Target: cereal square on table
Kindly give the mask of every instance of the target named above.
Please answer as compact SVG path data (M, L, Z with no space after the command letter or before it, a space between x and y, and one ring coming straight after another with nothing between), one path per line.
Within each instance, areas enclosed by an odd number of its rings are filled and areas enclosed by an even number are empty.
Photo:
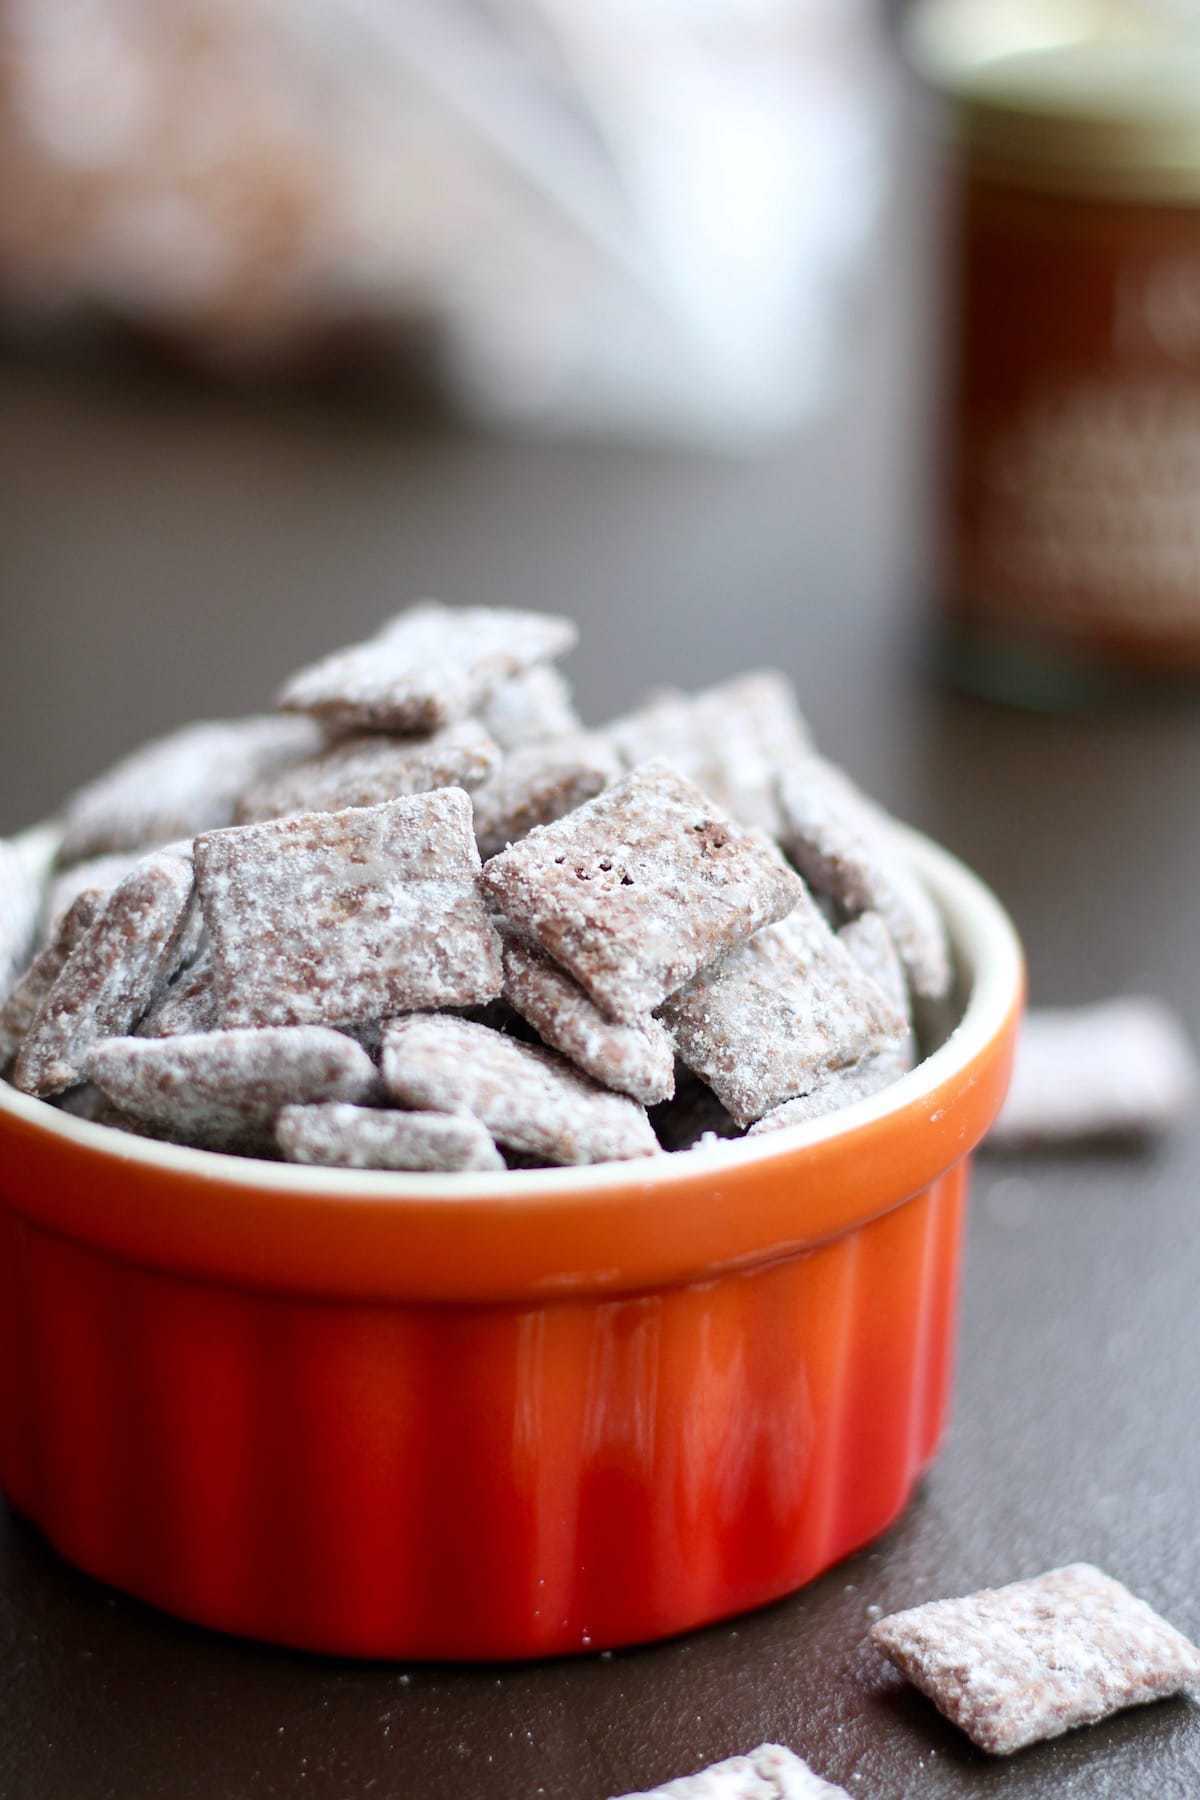
M792 763L778 785L782 817L781 841L791 860L817 894L827 895L851 917L870 910L880 915L892 936L914 992L927 999L943 999L950 990L952 973L946 933L938 910L909 859L894 821L857 789L842 771L812 753Z
M85 1054L98 1039L131 1032L176 969L193 895L193 869L186 859L155 852L142 860L108 896L98 916L69 954L41 1002L18 1053L11 1078L18 1088L44 1096L59 1092L82 1079Z
M484 869L485 889L522 935L531 936L582 985L604 1012L625 1023L643 1019L709 962L753 932L791 910L803 893L803 884L765 837L737 826L696 787L662 763L648 763L592 801L493 858Z
M482 1024L443 1015L425 1015L390 1022L384 1035L383 1076L389 1091L406 1107L472 1114L503 1146L552 1164L583 1164L657 1154L659 1147L643 1108L631 1099L599 1086L552 1051L527 1045Z
M568 620L551 615L500 608L454 608L427 601L403 611L370 640L337 651L289 678L278 700L287 710L311 713L336 730L432 731L471 714L501 681L565 654L576 644L577 630Z
M806 1093L826 1075L880 1051L897 1048L907 1038L907 1020L829 928L810 896L802 894L792 913L761 930L704 971L665 1004L661 1015L673 1036L678 1054L713 1090L737 1122L745 1126L792 1096Z
M222 1023L230 1027L317 1023L367 1023L407 1010L484 1003L500 994L500 943L483 907L469 797L457 788L445 788L368 808L307 815L202 835L194 846L197 885L212 946L216 993Z
M238 800L237 821L251 823L308 812L336 811L379 804L388 800L448 786L471 788L486 780L500 764L500 750L477 720L464 720L425 737L394 737L378 734L361 734L338 741L318 756L257 782Z
M787 1747L767 1743L752 1752L719 1762L694 1775L682 1777L643 1793L623 1796L620 1800L850 1800L845 1789L823 1780Z
M1090 1564L1077 1563L996 1589L927 1604L878 1620L870 1637L911 1682L983 1750L1001 1756L1136 1705L1158 1700L1200 1685L1200 1650L1120 1583Z

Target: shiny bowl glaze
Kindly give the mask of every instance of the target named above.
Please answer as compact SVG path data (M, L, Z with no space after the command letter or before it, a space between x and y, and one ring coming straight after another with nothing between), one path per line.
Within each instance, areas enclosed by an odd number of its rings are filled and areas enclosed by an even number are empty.
M108 1582L194 1621L283 1644L362 1656L519 1659L657 1639L769 1601L801 1585L887 1528L934 1456L947 1412L967 1161L1002 1102L1023 992L1021 952L1005 915L981 883L945 853L914 837L913 851L948 920L965 1000L957 1027L919 1067L890 1089L831 1118L755 1139L636 1163L466 1176L362 1174L251 1161L128 1137L62 1114L0 1083L0 1488L69 1560Z

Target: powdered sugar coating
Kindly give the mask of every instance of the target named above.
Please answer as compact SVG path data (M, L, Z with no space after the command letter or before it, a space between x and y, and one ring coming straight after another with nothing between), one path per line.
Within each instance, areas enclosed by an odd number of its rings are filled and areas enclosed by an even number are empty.
M905 971L894 941L882 917L876 912L866 912L846 923L838 932L839 939L865 973L883 990L899 1013L907 1019L911 1019L911 1001Z
M193 891L193 870L185 859L156 852L143 859L107 898L98 917L67 959L42 1002L17 1055L12 1078L18 1089L47 1096L83 1080L86 1053L97 1040L132 1030L176 967Z
M364 1023L418 1008L477 1004L498 996L501 984L500 943L482 904L470 802L462 789L446 788L364 809L306 815L200 836L195 847L197 883L212 944L221 1019L228 1026Z
M666 1002L661 1013L683 1061L709 1085L736 1121L745 1126L785 1100L811 1090L824 1075L880 1051L897 1048L907 1034L907 1022L829 929L810 896L804 893L789 916L759 931Z
M497 685L482 703L479 715L482 725L503 751L510 751L524 745L576 732L583 728L572 701L570 687L560 672L552 664L540 664Z
M19 844L0 840L0 1001L6 996L26 967L34 948L43 894L43 871L37 862L24 854Z
M399 614L373 638L333 653L292 676L280 693L279 704L286 709L312 713L337 730L430 731L471 714L500 681L567 653L576 643L577 630L566 618L501 608L452 608L424 601Z
M406 1106L472 1114L504 1146L554 1164L578 1165L657 1154L659 1147L643 1108L630 1099L599 1086L553 1052L527 1045L483 1025L440 1014L390 1022L384 1036L383 1071L388 1090Z
M1200 1683L1200 1651L1128 1589L1090 1564L1078 1563L1000 1588L924 1605L877 1621L870 1638L902 1672L984 1751L1002 1756L1130 1707L1170 1696Z
M781 822L776 790L778 770L806 754L810 739L788 678L776 670L747 673L690 696L669 691L655 696L636 711L612 723L606 730L626 769L657 757L691 780L740 823L778 834Z
M340 1101L315 1105L288 1105L279 1113L275 1127L276 1140L286 1159L303 1164L361 1169L440 1172L503 1170L504 1160L481 1122L465 1114L386 1111L360 1107Z
M43 1001L52 988L70 955L95 922L103 905L103 894L86 890L78 896L58 924L52 936L13 987L0 1010L0 1068L6 1066L28 1032Z
M606 789L619 773L615 755L602 739L583 733L543 742L527 744L506 755L498 770L472 795L476 836L482 858L487 858L526 837L534 827L555 821Z
M111 892L142 859L145 851L116 852L74 863L54 873L49 883L46 900L43 936L48 941L77 897L86 891Z
M370 1097L377 1090L377 1073L367 1054L346 1035L320 1026L231 1030L166 1038L114 1037L94 1045L85 1058L84 1074L124 1113L181 1142L215 1149L258 1149L270 1147L275 1117L285 1104L333 1099L356 1101Z
M379 804L388 800L448 786L475 788L500 765L500 750L477 720L463 720L425 738L398 738L368 733L341 740L319 756L255 784L241 798L236 809L239 823L257 822L309 812L327 812Z
M844 1069L836 1069L826 1074L807 1093L792 1098L773 1108L751 1126L748 1135L759 1135L821 1118L880 1092L901 1078L912 1065L907 1043L899 1049L881 1052Z
M992 1146L1019 1146L1040 1143L1064 1143L1105 1137L1150 1136L1167 1131L1194 1110L1200 1089L1196 1052L1179 1018L1159 1000L1132 995L1080 1008L1032 1010L1023 1021L1008 1098L986 1142Z
M735 825L692 784L661 763L649 763L595 799L493 858L484 868L484 887L522 934L535 937L555 961L566 968L609 1016L629 1024L644 1018L716 956L796 906L804 887L766 838Z
M181 969L157 996L139 1025L137 1035L148 1037L165 1037L211 1032L221 1025L220 1011L215 989L214 968L211 946L206 943L192 962Z
M667 1030L653 1017L634 1024L619 1024L605 1017L574 979L540 951L509 936L503 944L504 998L537 1032L542 1039L594 1079L649 1106L670 1098L674 1091L674 1048Z
M78 791L68 805L59 859L65 864L114 852L140 850L232 823L237 797L253 782L317 751L321 735L309 721L267 715L237 720L197 722L143 746Z
M645 1793L626 1795L621 1800L850 1800L846 1790L821 1779L794 1752L780 1745L765 1744L746 1755L730 1758L696 1774L669 1782Z
M949 991L952 975L945 929L935 905L908 860L892 821L857 789L846 775L813 753L794 763L780 779L779 794L783 817L781 838L788 855L816 892L829 895L851 916L872 910L881 916L895 943L915 993L930 999L943 999Z

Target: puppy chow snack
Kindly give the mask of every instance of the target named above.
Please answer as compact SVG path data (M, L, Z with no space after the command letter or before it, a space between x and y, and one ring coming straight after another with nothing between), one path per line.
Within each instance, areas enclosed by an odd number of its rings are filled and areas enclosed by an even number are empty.
M423 738L390 737L379 734L362 734L341 740L316 757L254 784L239 800L236 817L243 824L311 812L333 812L352 807L365 807L450 785L470 789L484 781L500 764L500 750L477 720L463 720Z
M320 732L307 720L268 716L193 724L138 749L80 790L67 806L59 858L61 865L116 852L130 852L158 846L233 822L237 798L252 783L312 753L320 746Z
M1061 1144L1107 1138L1155 1136L1166 1131L1190 1113L1200 1092L1200 1070L1194 1049L1180 1021L1168 1007L1153 998L1131 996L1073 1009L1033 1009L1022 1022L1009 1096L986 1142L992 1148Z
M628 1024L645 1017L715 957L793 908L803 893L802 883L765 838L736 825L696 788L662 763L649 763L603 794L491 859L484 869L484 887L503 913L573 975L608 1016Z
M206 943L193 961L183 966L157 996L138 1026L137 1036L162 1037L209 1032L219 1028L220 1015L214 982L214 971L211 947Z
M951 969L945 931L935 905L908 860L893 822L860 792L842 772L812 753L787 767L778 787L783 819L781 841L792 862L816 892L831 896L849 917L873 910L880 915L892 936L915 993L929 999L943 999L951 986Z
M674 1048L668 1031L653 1017L633 1024L618 1024L604 1015L575 980L539 950L521 942L510 934L505 940L503 956L503 999L534 1028L541 1040L605 1086L627 1094L648 1106L669 1099L674 1091Z
M17 1054L12 1079L17 1088L46 1097L82 1081L87 1052L98 1040L132 1031L177 966L193 890L192 865L179 857L154 853L143 859L107 898L97 918L68 957L41 1002Z
M891 934L880 915L873 912L865 912L842 926L837 934L841 942L868 976L883 990L899 1013L907 1020L911 1018L911 1003L905 971Z
M909 1680L984 1751L1002 1756L1129 1708L1200 1686L1200 1651L1127 1588L1090 1564L1078 1563L994 1590L984 1590L961 1599L936 1601L878 1620L870 1638Z
M790 1126L803 1124L839 1111L890 1087L912 1066L910 1054L906 1045L897 1049L880 1052L845 1068L828 1071L809 1091L778 1104L750 1126L748 1136L761 1135Z
M879 1052L897 1048L907 1035L907 1021L832 932L809 897L802 893L793 911L739 945L668 1000L661 1011L682 1060L710 1086L738 1124L748 1125L782 1102L811 1090L822 1078Z
M80 893L91 891L110 893L141 860L145 851L116 852L76 862L54 871L47 888L42 934L44 942L49 940Z
M821 1779L787 1747L767 1743L747 1755L730 1758L693 1775L674 1780L645 1793L625 1795L621 1800L850 1800L846 1790Z
M384 1032L383 1075L390 1093L405 1107L472 1114L504 1147L556 1164L583 1164L657 1154L659 1146L642 1106L598 1085L550 1050L531 1047L482 1025L440 1014L393 1021Z
M466 1114L385 1111L335 1101L312 1105L286 1105L278 1115L274 1135L286 1160L310 1165L379 1170L441 1172L501 1170L506 1166L490 1134L478 1120Z
M80 893L57 926L53 935L15 984L0 1010L0 1068L5 1067L28 1032L44 999L54 985L68 958L95 922L103 905L103 896L94 890Z
M484 860L527 836L535 826L551 823L603 791L618 775L616 756L602 738L585 734L574 735L525 745L507 754L494 774L472 794L476 838Z
M6 997L27 966L35 945L39 918L42 908L44 871L37 859L27 854L21 843L0 840L0 1002Z
M121 1112L176 1141L217 1149L269 1149L275 1120L286 1104L329 1100L362 1101L377 1092L378 1074L366 1053L345 1034L317 1026L225 1030L166 1038L112 1037L94 1046L85 1056L83 1073Z
M548 663L534 666L526 672L499 683L484 700L479 711L479 718L485 730L502 750L507 752L528 744L577 732L584 729L572 702L570 687L557 668Z
M203 835L195 844L196 879L213 951L215 983L222 1023L228 1026L368 1022L411 1010L486 1002L500 993L500 942L483 908L469 798L461 789L445 788L363 809L305 815Z
M573 647L578 633L568 620L550 615L496 608L453 608L426 601L400 613L371 640L337 651L291 677L278 698L283 709L313 714L334 730L432 731L473 713L501 681L565 654Z

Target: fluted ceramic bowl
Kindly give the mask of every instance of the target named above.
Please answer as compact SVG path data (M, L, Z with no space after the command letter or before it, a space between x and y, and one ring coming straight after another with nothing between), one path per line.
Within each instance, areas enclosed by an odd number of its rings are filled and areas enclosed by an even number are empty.
M1003 1100L1022 995L1022 958L1010 923L986 889L948 854L917 838L912 851L947 919L962 996L955 1028L916 1070L877 1096L808 1126L650 1161L492 1175L358 1174L260 1162L152 1142L84 1122L0 1084L0 1484L10 1503L81 1569L172 1612L225 1630L321 1651L406 1658L526 1658L651 1640L765 1603L799 1586L885 1530L937 1450L948 1406L967 1160Z

